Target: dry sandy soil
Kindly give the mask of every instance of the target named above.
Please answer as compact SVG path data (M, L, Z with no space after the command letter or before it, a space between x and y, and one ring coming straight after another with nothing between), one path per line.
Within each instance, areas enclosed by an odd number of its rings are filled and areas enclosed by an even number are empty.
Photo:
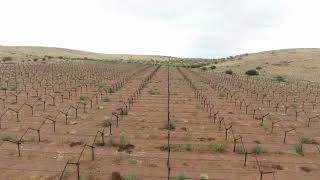
M235 58L235 60L227 60L224 62L216 64L217 68L216 71L221 72L230 69L239 74L244 74L246 70L252 69L256 69L257 67L261 67L260 76L265 77L271 78L278 75L282 76L287 79L295 79L316 82L320 82L320 49L290 49L286 50L279 50L256 53L250 54L246 56L241 57L241 59Z
M67 49L63 48L47 47L42 47L20 46L1 46L0 44L0 58L4 57L5 56L11 56L15 58L13 59L20 60L27 60L35 58L41 58L45 56L45 55L50 56L57 57L61 56L65 57L78 58L86 58L84 57L97 59L116 60L142 60L149 61L150 59L159 60L167 60L167 57L163 56L149 55L138 55L116 54L109 54L97 53L85 51Z

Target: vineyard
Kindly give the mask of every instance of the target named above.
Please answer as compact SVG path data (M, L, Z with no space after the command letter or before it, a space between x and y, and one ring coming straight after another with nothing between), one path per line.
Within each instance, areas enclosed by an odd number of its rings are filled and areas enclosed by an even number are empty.
M126 63L78 60L74 61L30 62L6 64L0 64L0 179L95 179L132 180L184 179L255 180L317 180L320 176L320 84L298 81L282 82L267 80L258 80L244 75L228 74L181 67Z

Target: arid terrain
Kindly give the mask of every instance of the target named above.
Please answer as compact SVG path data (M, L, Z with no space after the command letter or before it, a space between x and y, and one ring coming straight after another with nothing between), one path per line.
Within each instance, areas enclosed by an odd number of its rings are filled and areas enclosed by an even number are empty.
M0 179L11 180L34 179L129 180L189 179L214 180L302 180L318 180L320 176L320 88L319 84L320 53L319 49L301 49L273 51L237 56L229 59L186 61L188 65L179 58L161 56L119 55L101 54L56 48L22 47L8 47L0 46L0 56L3 60L0 64L0 138ZM244 73L252 68L259 74L250 77ZM196 68L187 67L201 62L205 65ZM176 62L174 67L168 60ZM232 69L232 73L225 72Z

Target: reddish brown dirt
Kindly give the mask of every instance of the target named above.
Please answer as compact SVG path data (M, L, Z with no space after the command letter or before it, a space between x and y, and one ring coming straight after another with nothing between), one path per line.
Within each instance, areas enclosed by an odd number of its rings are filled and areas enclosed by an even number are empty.
M34 87L38 87L37 80L44 81L52 81L50 73L44 74L49 67L56 66L55 78L52 83L58 88L58 83L64 80L66 84L66 89L63 84L60 91L81 85L81 81L90 83L86 91L80 92L80 86L68 100L68 91L64 92L64 101L57 95L55 106L50 105L52 98L45 96L47 104L45 112L41 102L36 103L33 117L29 107L24 106L19 115L20 122L16 121L15 113L10 111L2 118L1 138L9 136L18 140L28 127L38 128L47 115L54 117L59 110L64 111L71 105L76 106L81 96L94 96L98 91L98 85L104 83L109 87L111 83L120 81L126 77L130 77L122 88L115 92L108 95L108 102L104 102L99 95L97 99L93 97L93 109L87 104L86 114L80 106L77 119L72 108L66 126L65 117L61 112L57 118L55 133L50 122L46 122L41 128L41 139L39 143L36 131L30 131L24 136L21 148L21 157L18 157L17 145L6 141L2 142L0 149L0 179L58 179L67 161L76 162L85 144L92 144L97 131L101 129L101 123L104 118L112 121L112 136L105 130L105 145L98 135L94 150L95 160L91 161L91 148L86 148L80 160L80 179L111 179L114 172L118 172L123 176L133 175L138 179L167 179L167 161L168 153L164 147L167 143L168 131L164 128L167 121L167 68L161 67L147 84L129 111L128 115L120 116L118 128L112 113L124 103L138 88L145 78L153 72L156 67L139 65L88 62L68 62L63 65L59 64L49 65L29 64L29 68L35 70L35 66L40 66L40 70L30 77L31 81L27 83L28 100L24 91L18 95L18 103L14 104L14 95L6 98L6 107L1 106L0 114L8 108L18 109L25 102L30 104L36 100ZM225 126L232 125L233 134L242 136L244 145L249 152L259 142L266 152L257 156L259 161L260 169L264 171L275 171L276 179L287 180L316 180L320 175L320 163L319 152L314 144L308 144L304 146L304 156L296 154L293 146L302 136L307 135L319 143L319 119L315 118L310 127L306 127L306 117L318 115L319 105L312 107L312 95L306 96L302 95L294 99L294 91L286 103L292 105L305 101L304 109L307 115L301 113L295 121L295 112L292 107L285 114L282 106L276 111L274 107L277 102L284 102L283 98L273 98L270 106L258 96L248 94L243 90L237 88L237 85L246 81L242 79L203 72L200 76L192 70L182 69L182 71L207 98L215 106L214 111L220 111L216 119L224 118L226 123L219 128L218 122L214 123L202 101L196 98L194 91L179 71L175 68L170 68L170 119L175 122L175 129L171 131L170 142L176 147L172 149L170 157L171 179L175 179L176 174L183 172L189 179L200 179L200 174L207 174L210 179L235 179L252 180L259 179L260 174L256 160L252 154L248 155L247 165L243 167L244 155L233 151L233 137L230 131L225 141ZM76 166L68 165L62 179L76 179ZM226 145L225 152L213 152L209 145L221 141ZM270 99L272 91L268 91L263 83L256 84L259 95L266 93ZM224 87L224 96L217 90L211 87L206 80L209 80ZM286 143L283 143L284 130L293 127L297 127L296 131L288 133ZM239 105L242 98L250 105L246 114L244 106L240 109ZM266 113L271 113L266 119L262 127L259 118ZM272 133L270 132L271 122L282 120L276 124ZM227 95L227 90L231 92L238 91L232 99ZM273 179L272 174L265 174L263 180ZM14 71L15 65L11 66L1 72ZM124 137L126 146L121 147L120 136ZM263 109L256 112L254 119L252 110L257 107ZM10 74L10 84L14 85L14 75ZM45 95L43 88L39 88L38 94ZM284 91L288 86L282 85L278 91ZM6 97L4 91L0 89L2 98ZM80 77L84 79L78 81L71 77ZM6 82L2 80L1 87L5 86ZM20 83L19 90L24 88ZM53 93L52 89L46 93ZM279 87L271 84L273 88ZM114 145L110 144L114 140Z

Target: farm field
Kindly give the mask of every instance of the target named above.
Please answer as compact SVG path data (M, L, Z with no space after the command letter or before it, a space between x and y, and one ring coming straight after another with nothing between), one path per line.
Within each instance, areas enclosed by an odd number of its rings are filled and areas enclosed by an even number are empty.
M1 78L0 83L0 179L94 179L98 180L111 179L139 179L143 180L172 179L186 179L253 180L259 179L268 180L276 179L287 180L317 180L320 176L320 104L319 100L320 88L316 83L298 81L278 82L265 79L261 80L235 74L230 75L213 71L204 71L197 69L159 65L78 60L74 61L59 61L4 63L0 65Z

